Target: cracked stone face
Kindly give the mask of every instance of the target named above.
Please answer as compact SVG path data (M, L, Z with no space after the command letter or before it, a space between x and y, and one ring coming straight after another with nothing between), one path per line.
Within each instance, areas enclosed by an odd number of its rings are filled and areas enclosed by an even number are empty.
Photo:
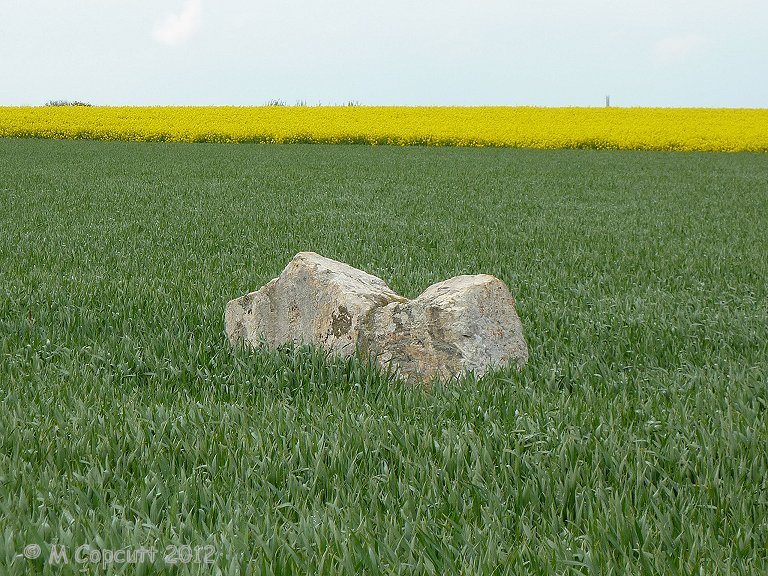
M358 352L397 372L408 380L425 382L437 377L448 379L470 372L480 377L492 369L513 363L521 368L527 361L528 353L514 299L503 281L488 275L460 276L432 285L415 299L409 300L396 294L380 279L350 266L310 252L303 252L296 255L279 276L257 291L230 301L225 309L225 332L232 346L242 341L251 346L258 346L263 342L272 348L289 342L320 345L331 352L346 356Z
M390 289L383 280L347 265L309 252L303 252L296 255L279 276L257 291L227 303L225 314L225 331L232 345L241 340L252 346L258 346L263 339L270 348L288 343L320 345L332 352L348 356L354 353L358 342L361 322L375 307L405 300Z

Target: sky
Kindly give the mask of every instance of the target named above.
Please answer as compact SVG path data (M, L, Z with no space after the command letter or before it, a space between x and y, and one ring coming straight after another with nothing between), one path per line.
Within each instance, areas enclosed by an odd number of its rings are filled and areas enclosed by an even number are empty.
M768 108L768 0L271 0L0 0L0 105L41 105L51 100L77 100L99 105L260 105L277 100L288 104L329 105L353 102L365 105L424 105L603 106L608 95L612 106Z

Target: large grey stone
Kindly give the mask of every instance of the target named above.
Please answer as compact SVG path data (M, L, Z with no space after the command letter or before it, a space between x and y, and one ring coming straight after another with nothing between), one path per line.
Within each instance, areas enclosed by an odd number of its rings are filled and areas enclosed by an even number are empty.
M515 301L505 284L499 279L489 275L464 275L432 285L417 298L408 302L394 302L376 309L369 319L365 341L359 344L365 354L374 355L382 365L389 366L410 380L430 380L436 376L446 379L471 371L479 378L493 368L503 367L513 361L520 367L528 360L528 349L522 333L522 326L515 309Z
M383 280L343 263L326 258L312 252L301 252L294 257L279 276L257 291L231 301L227 304L225 314L225 330L231 344L241 341L256 347L263 341L271 348L287 343L320 345L330 351L346 356L354 353L360 337L360 326L373 310L391 303L406 300L390 289Z
M365 357L373 357L381 366L389 368L411 381L428 381L435 377L449 379L470 372L480 377L492 369L513 363L520 368L528 360L528 352L514 298L501 280L489 275L460 276L432 285L416 299L410 301L396 294L380 279L350 266L309 252L303 252L296 255L279 276L257 291L228 302L225 313L225 330L231 345L242 341L254 347L264 343L272 348L289 342L320 345L331 352L346 356L358 352Z

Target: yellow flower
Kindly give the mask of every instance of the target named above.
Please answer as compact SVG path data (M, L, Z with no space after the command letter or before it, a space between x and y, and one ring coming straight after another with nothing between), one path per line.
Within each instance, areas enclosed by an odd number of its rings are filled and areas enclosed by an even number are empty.
M572 108L500 107L306 107L266 106L262 107L0 107L0 137L190 142L329 143L349 143L444 146L619 149L701 151L768 151L768 109Z

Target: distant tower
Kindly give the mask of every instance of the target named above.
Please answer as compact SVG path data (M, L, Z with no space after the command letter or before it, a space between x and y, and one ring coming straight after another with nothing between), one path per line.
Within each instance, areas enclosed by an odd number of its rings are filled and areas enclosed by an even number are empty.
M610 96L608 95L606 95L605 100L605 105L606 107L610 107Z

